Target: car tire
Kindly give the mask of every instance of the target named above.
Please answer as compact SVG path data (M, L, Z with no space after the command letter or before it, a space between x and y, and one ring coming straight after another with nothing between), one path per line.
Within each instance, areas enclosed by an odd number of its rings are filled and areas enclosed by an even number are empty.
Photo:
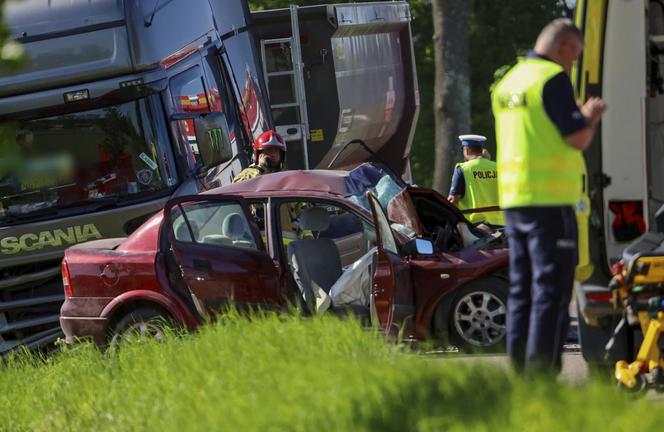
M113 327L109 336L110 344L114 345L127 339L128 336L153 339L158 340L163 340L167 332L177 328L175 321L167 313L156 308L148 307L138 307L121 317Z
M493 276L474 281L461 288L455 293L447 312L449 337L451 343L462 351L480 353L501 353L506 351L506 342L507 299L509 288L509 283L506 279L496 276Z

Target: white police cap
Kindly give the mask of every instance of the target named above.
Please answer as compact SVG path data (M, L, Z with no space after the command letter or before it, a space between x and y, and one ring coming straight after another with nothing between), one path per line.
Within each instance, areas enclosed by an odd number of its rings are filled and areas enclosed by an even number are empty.
M482 146L485 141L486 141L486 137L481 135L471 134L467 134L463 135L460 135L459 138L463 146Z

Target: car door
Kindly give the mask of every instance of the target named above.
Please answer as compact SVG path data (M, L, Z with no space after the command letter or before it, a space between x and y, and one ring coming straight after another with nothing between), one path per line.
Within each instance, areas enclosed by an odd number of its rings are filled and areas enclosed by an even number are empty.
M367 198L371 207L376 233L377 260L373 277L372 298L372 315L384 330L386 334L396 335L400 332L402 337L406 338L412 336L414 327L415 309L409 263L400 257L397 244L388 220L378 201L373 194L367 192Z
M251 222L246 203L239 197L215 195L181 197L168 202L165 209L163 233L167 235L170 246L181 277L188 288L200 313L206 315L217 311L230 303L241 309L258 307L271 309L283 305L283 288L278 268L266 252L263 242L255 225Z

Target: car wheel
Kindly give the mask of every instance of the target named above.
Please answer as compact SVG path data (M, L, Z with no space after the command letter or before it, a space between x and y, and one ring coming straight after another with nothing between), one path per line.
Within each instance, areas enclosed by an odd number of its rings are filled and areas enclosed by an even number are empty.
M160 341L164 339L168 329L175 329L176 325L173 319L166 313L155 308L145 307L140 307L131 311L122 317L113 328L110 335L111 346L128 339L141 338L152 339Z
M497 277L491 277L472 282L459 290L451 303L448 314L450 342L463 351L478 352L505 352L507 306L507 297L509 286L508 280Z

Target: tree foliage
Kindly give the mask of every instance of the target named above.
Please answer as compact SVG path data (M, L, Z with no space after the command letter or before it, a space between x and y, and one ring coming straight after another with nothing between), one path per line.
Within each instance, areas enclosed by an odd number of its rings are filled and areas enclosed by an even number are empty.
M5 0L0 0L0 68L9 68L17 66L23 60L23 51L20 44L12 40L10 32L4 21Z

